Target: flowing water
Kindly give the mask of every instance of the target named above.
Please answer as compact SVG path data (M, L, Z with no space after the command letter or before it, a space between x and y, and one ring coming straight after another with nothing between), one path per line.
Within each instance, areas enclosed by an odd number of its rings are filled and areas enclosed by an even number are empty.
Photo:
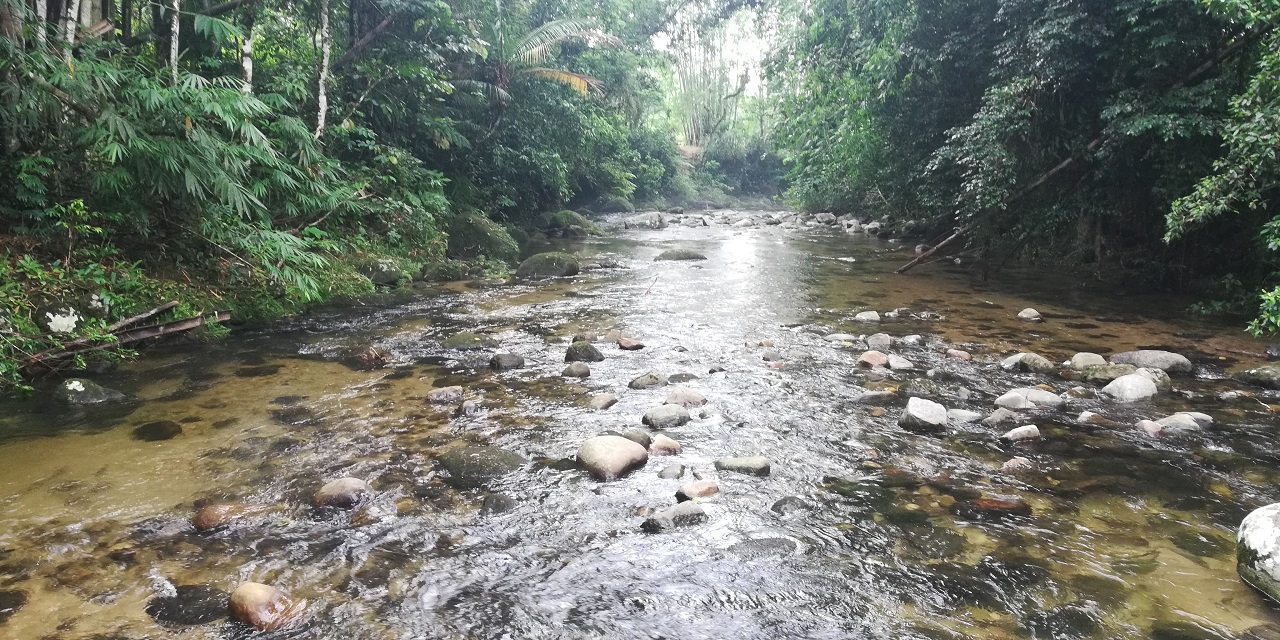
M1249 510L1278 499L1274 395L1219 399L1218 391L1244 388L1228 372L1259 360L1262 346L1233 328L1189 324L1169 299L1104 291L1069 274L1003 274L993 283L973 282L963 267L933 264L899 277L891 271L910 257L910 248L861 236L787 226L729 227L745 214L725 214L712 226L608 231L610 237L558 245L589 260L616 260L620 266L535 284L470 283L415 291L390 302L322 311L287 325L210 344L163 347L97 381L130 394L131 402L73 409L38 399L5 404L0 426L0 634L4 638L232 638L253 635L224 618L201 625L160 624L146 613L148 600L184 584L229 591L245 579L272 584L309 601L306 620L280 637L364 639L465 638L1241 638L1250 627L1280 622L1280 613L1235 577L1234 529ZM1060 392L1078 383L999 370L999 358L1027 349L1061 362L1079 349L1107 354L1142 346L1178 350L1197 362L1196 376L1175 379L1176 392L1126 407L1096 399L1076 399L1068 412L1038 412L1003 428L956 424L943 436L913 435L896 426L900 404L878 407L858 402L865 390L892 389L932 368L938 399L949 407L990 412L993 398L1012 387L1045 384ZM627 381L649 370L698 376L685 384L710 398L691 423L669 431L684 448L618 481L596 483L572 461L581 441L604 430L630 428L671 389L629 390ZM653 535L639 530L647 508L666 508L691 472L720 481L721 494L702 500L708 522ZM923 345L895 348L918 368L884 378L853 367L862 349L822 339L825 333L924 335ZM1187 440L1155 440L1140 431L1076 424L1075 415L1086 408L1127 424L1191 408L1214 415L1214 429ZM621 329L647 345L637 352L599 344L606 357L585 380L560 377L567 340L577 332ZM439 459L452 449L486 444L520 454L527 463L490 480L451 476ZM324 481L343 476L366 478L376 493L355 513L313 510L308 499ZM189 519L199 505L230 500L279 506L271 514L211 532L196 532ZM448 351L439 342L460 330L485 334L529 362L522 370L491 372L486 351ZM1033 509L1030 517L981 518L956 507L978 494L1023 496ZM766 478L715 471L717 457L767 455L773 470ZM468 413L424 402L429 390L461 384L480 409ZM1038 424L1046 437L1032 444L1004 445L997 435L1022 422ZM134 429L158 420L178 423L182 433L163 441L139 440ZM388 354L387 366L363 371L348 356L373 345ZM703 262L654 262L669 247L702 251ZM911 309L871 327L853 320L855 312ZM1032 459L1036 471L1012 476L998 471L1014 454ZM615 392L621 401L606 411L589 408L590 395ZM683 480L660 479L656 472L674 462L690 467ZM1045 323L1021 324L1014 315L1026 305L1041 310ZM975 354L970 364L941 353L956 344ZM766 340L783 359L765 362Z

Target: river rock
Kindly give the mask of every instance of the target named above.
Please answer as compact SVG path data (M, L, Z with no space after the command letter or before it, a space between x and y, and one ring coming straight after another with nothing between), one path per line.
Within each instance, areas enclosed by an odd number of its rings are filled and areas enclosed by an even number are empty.
M606 358L595 346L588 342L574 342L567 347L564 361L568 363L577 362L601 362Z
M461 332L447 337L441 341L441 346L447 349L461 351L471 351L497 348L499 346L497 341L493 338L489 336L470 332Z
M679 454L682 450L682 445L677 441L663 434L658 434L653 437L649 446L649 451L651 455L674 455Z
M895 371L902 370L911 370L915 368L915 365L909 360L895 354L887 354L888 368Z
M525 365L525 359L520 355L508 353L500 353L494 355L490 360L489 365L492 370L503 371L523 368Z
M237 521L266 514L281 509L276 505L268 505L237 503L215 503L199 508L192 518L192 524L197 530L205 531L229 525Z
M899 418L899 425L905 429L917 432L938 432L945 431L948 418L947 409L941 404L919 397L911 397Z
M856 364L860 367L869 369L874 368L880 368L887 367L889 363L889 358L882 352L873 350L864 352L858 359Z
M1108 383L1122 376L1129 375L1136 373L1137 368L1131 365L1125 364L1102 364L1100 365L1087 365L1081 371L1081 377L1084 381L1103 384Z
M322 486L312 497L312 505L319 507L331 507L345 509L351 508L358 504L370 491L370 486L362 479L351 477L344 477L329 482Z
M1060 408L1065 404L1065 400L1056 394L1036 388L1016 388L997 398L994 403L999 407L1016 410L1021 409L1049 408L1056 409Z
M707 516L700 504L692 501L686 501L661 511L646 519L641 526L643 532L656 533L673 529L678 527L695 525L707 521Z
M858 341L859 337L846 333L834 333L825 335L824 340L831 342L846 343L854 343Z
M707 497L719 493L719 488L717 482L710 480L697 480L680 486L675 495L677 502L684 502L699 498Z
M1280 362L1273 362L1251 369L1245 371L1239 374L1240 379L1245 382L1270 389L1280 389Z
M878 333L866 337L866 344L870 350L882 352L886 352L891 348L893 341L889 335L882 333Z
M1001 473L1012 474L1033 470L1035 466L1032 461L1024 457L1019 456L1010 459L1003 463L1000 470Z
M360 272L375 285L382 286L393 286L406 277L395 260L387 259L381 259L367 263L360 268Z
M1121 428L1125 426L1121 423L1107 418L1091 411L1084 411L1076 418L1076 422L1096 425L1114 429Z
M858 313L854 317L854 321L865 322L880 322L880 316L878 312L874 311L866 311Z
M78 405L86 405L120 401L125 399L126 395L119 391L104 387L92 381L79 378L73 378L64 381L57 386L56 395L63 403Z
M664 468L659 472L658 477L662 479L679 479L684 475L685 469L684 465L680 464L671 464Z
M427 401L432 404L453 404L459 402L463 399L465 392L464 388L460 386L450 386L431 390L427 396Z
M1155 421L1163 427L1163 434L1173 436L1202 432L1204 427L1191 415L1184 413L1176 413Z
M637 428L629 429L619 434L612 432L607 432L601 435L620 435L648 449L652 441L652 437L648 431Z
M770 474L771 470L770 460L761 456L749 456L747 457L731 457L721 458L715 461L715 469L722 471L729 471L751 475L766 476Z
M1135 425L1137 428L1143 430L1149 437L1159 437L1163 435L1164 430L1164 426L1152 420L1140 420Z
M642 423L654 429L668 429L681 426L688 423L691 419L689 411L683 406L672 404L665 404L651 409L645 413L642 419Z
M260 631L273 631L290 626L301 618L307 607L307 600L294 600L275 587L253 582L247 582L239 585L232 593L229 600L229 608L232 619L250 626Z
M666 228L667 222L660 212L649 212L635 215L625 218L623 222L626 229L652 229L657 230Z
M924 340L923 336L916 334L911 334L902 337L899 341L903 346L920 346L924 344Z
M466 489L478 488L522 467L527 462L523 457L515 453L493 446L474 445L451 449L440 455L438 461L449 474L449 482L457 488Z
M574 276L580 272L580 265L577 258L569 254L560 252L548 252L534 255L521 262L516 271L516 277L523 279L533 279Z
M972 360L972 356L969 352L952 348L953 349L947 349L945 353L950 358L956 359L967 362Z
M1156 395L1158 390L1155 384L1149 378L1135 373L1117 378L1103 388L1101 393L1119 402L1128 403L1149 398Z
M650 371L631 380L628 385L630 389L641 390L653 388L667 385L668 381L665 376L656 372Z
M1275 602L1280 602L1280 502L1258 508L1246 516L1240 525L1237 537L1237 571L1241 578L1247 583Z
M984 414L978 412L961 409L948 409L947 413L948 419L958 423L965 424L977 422L983 418Z
M981 421L984 425L991 427L995 427L1007 422L1018 419L1018 414L1010 409L1001 407L997 409Z
M1007 371L1020 371L1044 374L1049 374L1056 371L1056 366L1046 358L1035 353L1023 352L1007 358L1001 362L1000 366Z
M621 349L631 351L643 349L646 346L641 342L632 338L626 337L619 337L615 344Z
M1013 429L1002 435L1001 439L1008 441L1014 442L1022 440L1038 439L1042 436L1037 425L1025 425Z
M1017 496L984 496L977 498L958 502L952 507L952 511L962 518L973 520L998 520L1014 516L1032 516L1032 506L1024 499Z
M1134 373L1147 378L1155 384L1158 392L1165 393L1172 391L1172 382L1168 373L1161 369L1143 367L1145 368L1138 368Z
M657 261L698 261L708 259L705 255L699 252L685 249L672 249L661 252L654 260Z
M1070 366L1073 370L1082 371L1087 367L1092 366L1104 366L1108 363L1101 355L1089 352L1081 352L1073 355L1070 361Z
M1017 314L1017 318L1025 322L1038 322L1042 320L1041 314L1036 310L1032 308L1025 308Z
M1116 364L1128 364L1140 368L1152 368L1161 369L1171 374L1192 374L1193 366L1189 359L1179 354L1161 350L1138 350L1119 353L1110 357L1110 362Z
M615 479L644 466L648 459L648 453L645 447L634 441L621 436L611 435L603 435L588 439L581 446L577 455L578 463L596 479L602 481Z
M154 442L155 441L162 441L171 439L183 433L183 429L179 423L169 420L162 420L147 423L135 428L132 433L132 437L137 440Z
M597 410L605 410L610 408L618 402L618 398L614 394L608 393L603 393L591 397L589 404L590 407Z
M172 595L159 595L150 599L144 607L144 612L161 625L175 625L190 626L206 624L226 619L229 596L227 592L205 585L179 585L175 587ZM0 609L0 622L3 618L3 609Z
M706 397L698 391L683 387L679 387L671 391L663 404L677 405L687 408L705 405L707 401Z
M585 378L591 375L590 367L585 362L575 361L566 366L562 372L561 375L565 377L570 377Z

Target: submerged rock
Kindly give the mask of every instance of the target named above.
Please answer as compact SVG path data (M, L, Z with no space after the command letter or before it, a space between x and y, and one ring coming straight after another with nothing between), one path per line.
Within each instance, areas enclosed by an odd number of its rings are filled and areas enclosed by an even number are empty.
M671 464L664 468L658 473L658 477L664 479L679 479L684 475L685 469L684 465L680 464Z
M489 365L492 370L503 371L523 368L525 365L525 359L520 355L509 353L497 353L490 360Z
M132 437L137 440L146 441L162 441L171 439L183 433L183 429L179 423L168 420L161 420L147 423L135 428L132 433Z
M322 486L312 497L312 505L319 507L329 507L347 509L354 507L370 492L370 487L364 480L352 477L344 477L329 482Z
M580 265L577 259L570 254L559 252L547 252L534 255L521 262L516 271L516 277L523 279L532 279L575 276L580 272Z
M641 526L643 532L656 533L673 529L678 527L696 525L704 522L708 519L705 511L697 502L687 501L661 511L646 519Z
M594 409L599 410L605 410L612 407L618 402L618 398L614 395L609 393L605 393L592 396L588 404Z
M462 400L466 391L460 386L449 386L431 390L427 395L427 401L431 404L453 404Z
M705 255L699 252L685 249L672 249L661 252L654 260L657 261L698 261L708 259Z
M1256 509L1244 518L1239 528L1237 538L1237 571L1241 578L1247 583L1275 602L1280 603L1280 502Z
M900 426L910 431L931 433L945 431L947 424L948 416L946 407L933 401L918 397L911 397L908 402L898 421Z
M447 349L461 351L469 351L489 349L493 349L499 346L497 341L493 338L489 336L468 332L461 332L450 336L441 341L441 346Z
M715 460L715 469L722 471L728 471L759 476L768 476L771 471L770 461L766 458L761 456L751 456L747 457L728 457Z
M1008 371L1020 371L1044 374L1049 374L1056 371L1056 366L1046 358L1035 353L1023 352L1009 357L1002 361L1000 367Z
M120 401L125 399L126 395L122 392L104 387L92 381L79 378L74 378L63 381L57 388L56 395L59 400L68 404L81 405L86 405Z
M197 530L205 531L229 525L241 520L267 514L282 509L277 505L271 505L236 503L214 503L201 508L193 515L192 524Z
M1239 376L1242 381L1269 389L1280 389L1280 362L1273 362L1242 372Z
M1110 362L1114 364L1127 364L1140 368L1151 368L1160 369L1172 374L1191 374L1194 368L1189 359L1179 354L1161 350L1139 350L1119 353L1110 357Z
M1017 314L1017 318L1025 322L1038 322L1043 319L1041 313L1032 308L1025 308Z
M450 475L449 482L456 487L466 489L481 487L486 484L522 467L527 461L518 454L497 447L477 445L455 448L446 452L439 457L439 462Z
M646 412L642 419L642 423L654 429L669 429L687 424L691 419L689 411L681 405L668 404L655 407Z
M665 376L656 372L650 371L635 378L629 382L628 387L632 389L639 390L654 388L668 385L668 380Z
M668 395L664 404L677 405L688 408L705 405L707 401L706 397L698 391L684 387L680 387L672 390Z
M161 625L174 625L189 626L206 624L226 619L228 612L228 600L230 596L227 592L205 585L179 585L175 587L173 595L162 595L151 598L144 607L145 613Z
M634 441L621 436L611 435L603 435L588 439L581 445L577 455L578 463L596 479L602 481L615 479L644 466L648 459L648 453L645 447Z
M251 626L260 631L273 631L290 626L299 620L305 612L307 605L307 600L293 600L277 588L258 583L247 582L238 586L230 596L229 608L232 619Z
M588 342L581 341L571 343L566 350L564 361L568 363L577 362L601 362L606 358L595 346Z
M562 371L561 375L565 377L570 377L585 378L590 376L591 372L590 368L585 362L572 362Z
M719 488L717 482L710 480L697 480L680 486L675 495L677 502L683 502L699 498L707 497L719 493Z
M1147 377L1136 373L1118 377L1102 389L1101 393L1119 402L1128 403L1146 399L1156 395L1158 391L1156 384Z
M962 518L973 520L998 520L1013 516L1032 516L1032 506L1022 498L1017 496L984 496L977 498L958 502L953 506L952 511Z

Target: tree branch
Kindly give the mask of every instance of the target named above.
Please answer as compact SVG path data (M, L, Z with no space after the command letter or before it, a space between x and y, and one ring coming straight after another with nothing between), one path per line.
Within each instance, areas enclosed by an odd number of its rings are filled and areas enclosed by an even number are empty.
M332 70L336 71L352 61L374 40L386 30L403 11L398 10L386 16L379 24L378 24L347 50L332 66Z

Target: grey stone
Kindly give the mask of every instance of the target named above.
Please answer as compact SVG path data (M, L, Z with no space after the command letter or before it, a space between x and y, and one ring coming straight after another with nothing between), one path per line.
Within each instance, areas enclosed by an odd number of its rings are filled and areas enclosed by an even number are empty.
M685 469L684 465L680 464L670 464L659 472L658 477L664 479L679 479L684 475Z
M1253 511L1244 518L1239 528L1237 538L1237 572L1244 581L1275 602L1280 602L1280 503L1264 506Z
M719 493L719 488L717 483L712 480L696 480L682 485L677 489L675 496L677 502L683 502L699 498L708 497Z
M1135 373L1119 377L1114 380L1102 389L1101 393L1119 402L1127 403L1145 399L1156 395L1158 391L1156 384L1146 377Z
M1073 355L1070 361L1070 365L1073 370L1082 371L1089 366L1102 366L1107 364L1106 360L1099 354L1088 352L1081 352Z
M651 371L634 378L628 385L630 389L641 390L653 388L662 386L666 386L668 382L666 376L652 371Z
M646 519L641 525L642 531L654 533L670 530L679 527L700 524L707 520L707 516L700 504L692 501L686 501L661 511Z
M595 346L588 342L574 342L567 348L564 362L601 362L606 358Z
M593 396L589 402L589 406L597 410L605 410L610 408L618 402L618 398L614 395L609 393L604 393Z
M767 458L760 456L751 456L747 457L728 457L715 460L716 469L722 471L729 471L751 475L766 476L771 473L771 464Z
M674 455L680 453L682 449L682 445L673 439L663 434L659 433L653 437L649 449L651 455Z
M1239 376L1242 381L1255 385L1270 389L1280 389L1280 362L1273 362L1242 372Z
M946 408L942 405L927 399L916 397L911 397L899 419L899 425L905 429L918 432L940 432L946 429L948 417Z
M1100 383L1107 383L1119 377L1132 374L1136 372L1137 368L1131 365L1125 364L1103 364L1101 365L1087 365L1082 370L1082 379L1087 382Z
M523 368L525 365L525 359L520 355L508 353L500 353L494 355L490 360L490 368L495 370L502 371Z
M499 344L495 339L489 336L470 332L461 332L447 337L441 341L442 347L452 350L461 351L472 351L498 348Z
M1042 320L1041 314L1036 310L1032 308L1026 308L1017 314L1018 319L1027 322L1037 322Z
M1020 371L1044 374L1049 374L1056 371L1056 366L1049 360L1037 354L1024 352L1009 357L1002 361L1000 366L1007 371Z
M1036 388L1016 388L997 398L994 403L1000 407L1008 409L1032 409L1042 407L1057 409L1065 405L1065 400L1056 394Z
M708 402L704 395L695 390L683 387L679 387L670 391L665 401L665 404L677 405L688 408L705 405Z
M657 261L699 261L708 259L705 255L699 252L685 249L672 249L661 252L654 260Z
M631 229L664 229L667 225L667 221L659 212L650 212L635 215L624 219L624 228Z
M647 431L636 428L628 429L620 434L623 437L633 441L648 449L653 441L652 436Z
M523 279L532 279L573 276L578 274L580 270L580 265L577 259L570 254L559 252L548 252L534 255L521 262L515 273L516 277Z
M893 344L893 340L889 335L882 333L879 333L868 336L866 340L867 347L871 350L883 352L888 352Z
M1002 407L997 409L980 422L986 426L993 427L1018 419L1018 414L1014 411Z
M947 414L949 419L962 424L973 423L983 419L984 414L978 412L961 409L948 409Z
M652 408L643 415L642 422L654 429L669 429L687 424L692 418L689 412L684 406L668 404Z
M1118 364L1128 364L1140 368L1152 368L1161 369L1171 374L1192 374L1193 366L1189 359L1179 354L1161 350L1138 350L1115 354L1109 358L1111 363Z
M565 377L570 377L585 378L591 375L590 366L583 362L576 361L567 365L562 372L561 375Z
M427 396L427 401L432 404L453 404L459 402L463 399L465 392L462 386L450 386L431 390Z
M874 311L865 311L859 313L854 316L854 320L861 322L880 322L880 316L878 312Z
M1039 428L1035 425L1025 425L1013 429L1002 435L1001 439L1009 441L1016 441L1041 438L1041 434Z
M888 368L892 370L911 370L915 368L915 364L903 357L893 354L887 354Z
M1145 367L1139 368L1133 373L1147 378L1155 384L1158 392L1165 393L1172 391L1172 382L1168 373L1161 369Z
M456 487L467 489L480 487L522 467L527 462L521 455L496 447L475 445L452 449L439 456L439 462L450 475L449 482Z

